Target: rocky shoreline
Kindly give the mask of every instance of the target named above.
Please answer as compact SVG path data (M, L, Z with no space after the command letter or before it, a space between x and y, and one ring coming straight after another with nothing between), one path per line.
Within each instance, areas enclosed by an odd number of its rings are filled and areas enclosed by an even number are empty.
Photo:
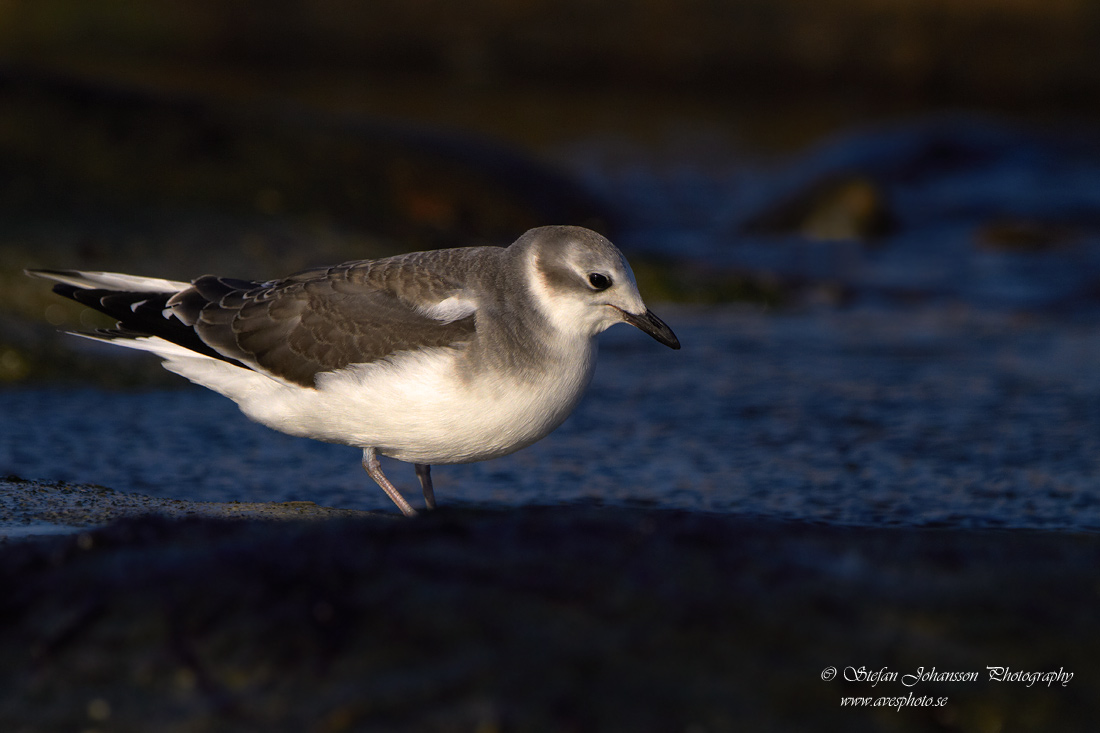
M1100 712L1094 691L1100 649L1094 632L1100 535L1068 532L844 527L721 514L574 505L500 510L445 509L411 520L276 504L265 516L224 505L190 513L181 501L164 515L135 511L105 527L0 545L0 723L2 730L220 731L225 730L852 730L1089 730ZM1061 670L1074 674L1068 683L991 682L988 665L1031 674ZM901 678L933 671L977 672L975 680L902 683ZM905 708L849 709L840 699L867 695ZM95 505L93 490L67 493Z

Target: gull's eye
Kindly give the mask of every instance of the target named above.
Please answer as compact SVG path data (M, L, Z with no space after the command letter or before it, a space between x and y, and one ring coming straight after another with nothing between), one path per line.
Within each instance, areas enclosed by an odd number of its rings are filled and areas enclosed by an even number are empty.
M600 291L605 290L611 286L612 282L609 276L599 273L592 273L588 276L588 280L591 286L596 290Z

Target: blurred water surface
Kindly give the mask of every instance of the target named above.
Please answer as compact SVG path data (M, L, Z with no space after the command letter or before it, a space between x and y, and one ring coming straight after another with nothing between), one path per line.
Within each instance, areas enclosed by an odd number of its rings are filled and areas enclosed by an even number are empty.
M679 353L661 349L632 329L617 327L605 334L595 381L575 414L550 437L512 456L477 464L438 467L434 474L439 500L448 504L511 505L581 502L632 504L857 524L940 526L1038 527L1100 530L1100 362L1100 342L1093 327L960 309L815 311L777 316L738 308L665 308L665 314L685 346ZM160 497L215 501L307 500L335 507L392 510L388 500L362 471L358 450L285 436L247 421L228 399L189 385L177 390L126 392L92 389L41 388L0 391L0 472L31 478L87 482ZM387 460L387 474L412 497L418 494L411 466Z
M876 126L857 127L780 158L740 151L714 138L683 139L663 158L615 140L593 140L560 150L561 157L579 179L614 207L624 228L617 240L631 255L646 253L669 262L689 262L702 283L717 273L743 273L774 284L784 297L822 299L834 303L964 303L978 308L1043 310L1069 316L1096 312L1100 301L1100 148L1085 128L1023 126L987 117L946 115Z

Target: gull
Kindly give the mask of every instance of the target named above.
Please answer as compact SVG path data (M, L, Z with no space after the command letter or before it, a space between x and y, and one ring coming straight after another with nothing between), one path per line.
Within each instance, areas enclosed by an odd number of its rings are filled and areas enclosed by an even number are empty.
M116 327L79 335L157 354L166 369L233 400L248 418L283 433L362 448L364 469L407 517L418 513L382 472L378 455L414 464L428 510L436 506L429 466L483 461L512 453L543 438L561 424L577 405L593 374L597 349L596 336L618 322L631 324L673 350L681 347L672 330L645 306L628 263L616 246L594 231L575 226L547 226L529 230L508 247L480 246L420 252L306 270L279 280L263 282L205 275L189 283L127 274L65 270L28 270L26 274L54 281L53 291L116 318Z

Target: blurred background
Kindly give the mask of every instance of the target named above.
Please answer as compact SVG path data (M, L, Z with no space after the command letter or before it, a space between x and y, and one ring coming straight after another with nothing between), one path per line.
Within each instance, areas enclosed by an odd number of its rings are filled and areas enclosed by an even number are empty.
M269 278L308 266L419 248L509 242L531 225L581 223L607 233L626 250L650 299L702 302L745 300L771 307L807 303L958 301L978 306L1079 310L1100 298L1100 178L1093 130L1100 102L1100 6L1085 0L814 0L727 0L723 2L476 0L466 3L327 0L140 2L129 0L3 0L0 17L0 379L9 382L58 374L53 330L102 324L21 275L23 267L110 268L187 280L205 272Z
M1100 106L1100 8L1085 0L992 0L897 2L870 0L731 0L720 2L477 0L468 3L322 0L150 2L122 0L3 0L0 14L0 379L14 382L51 372L41 355L54 340L29 324L99 325L19 274L25 266L115 268L185 279L209 272L268 277L316 264L412 249L509 242L528 227L568 221L600 229L626 249L650 298L715 302L743 298L772 306L806 301L842 304L861 298L953 298L983 306L1076 307L1096 301L1100 186L1093 128Z

